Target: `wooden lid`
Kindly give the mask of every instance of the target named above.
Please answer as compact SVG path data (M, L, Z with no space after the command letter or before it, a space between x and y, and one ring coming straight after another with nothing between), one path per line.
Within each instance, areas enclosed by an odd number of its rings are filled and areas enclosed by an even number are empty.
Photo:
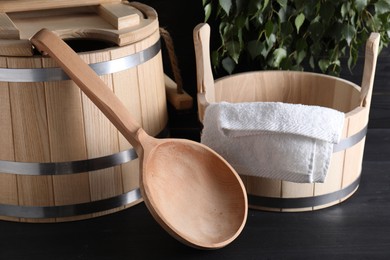
M51 1L47 0L31 1L20 0L12 1L7 0L5 1L0 1L0 56L29 56L33 55L32 46L29 39L37 32L43 28L46 28L67 39L74 38L79 38L98 39L111 42L120 46L127 45L142 40L150 35L158 29L157 13L151 8L143 4L137 3L129 3L125 1L115 0L59 0Z
M0 12L14 12L27 11L40 10L60 8L83 6L97 5L107 3L117 3L122 1L120 0L32 0L2 0L0 3Z

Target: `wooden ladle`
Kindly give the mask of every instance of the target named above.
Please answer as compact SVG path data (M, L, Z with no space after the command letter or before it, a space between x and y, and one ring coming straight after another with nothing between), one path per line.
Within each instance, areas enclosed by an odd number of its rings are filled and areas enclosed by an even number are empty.
M224 159L211 149L199 143L183 139L157 139L149 136L133 118L127 109L116 96L84 61L61 39L55 34L44 28L32 37L31 41L40 52L49 54L90 99L107 117L131 144L136 151L140 160L140 187L143 198L149 210L155 219L167 232L180 241L190 246L205 249L214 249L224 247L235 239L241 232L245 224L247 216L247 198L244 186L237 173Z

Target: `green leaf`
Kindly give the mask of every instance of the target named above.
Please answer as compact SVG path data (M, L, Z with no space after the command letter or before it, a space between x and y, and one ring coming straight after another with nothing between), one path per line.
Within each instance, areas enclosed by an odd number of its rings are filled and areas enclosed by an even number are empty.
M231 73L239 66L243 69L275 68L300 69L307 69L322 70L329 74L336 74L341 70L341 66L338 62L340 57L346 57L345 67L353 67L357 54L353 51L362 49L370 32L376 31L381 33L381 48L390 44L390 0L313 0L309 1L301 0L290 1L286 0L214 0L202 0L206 22L215 18L214 22L219 29L220 45L212 54L213 64L217 64L218 67ZM245 52L245 56L241 53Z
M237 63L240 55L240 45L238 41L234 40L230 41L228 41L225 43L227 51L230 57Z
M295 19L295 26L297 30L298 35L299 34L299 30L305 20L305 15L302 13L300 13Z
M287 17L286 16L286 10L282 8L281 8L278 13L279 20L278 23L282 23L285 22Z
M287 51L285 49L281 48L276 48L278 49L275 49L272 55L273 55L272 66L276 68L279 67L280 64L283 59L287 57Z
M211 54L211 59L212 63L215 68L218 67L219 63L220 53L219 55L218 51L212 51Z
M266 59L272 47L268 47L267 49L267 47L263 45L264 46L261 51L261 55L265 58L263 59Z
M263 18L263 14L261 12L256 18L257 22L258 20L258 25L262 25L264 20Z
M360 12L367 6L367 0L355 0L355 3L357 11Z
M277 1L282 8L282 9L286 10L287 6L287 2L289 1L286 0L277 0Z
M219 0L219 3L222 8L225 12L227 14L231 13L230 12L230 10L232 6L232 0Z
M266 37L269 38L271 34L272 34L274 29L274 25L272 21L270 19L265 25L265 29Z
M353 38L355 37L356 31L355 27L349 24L344 24L343 28L342 29L342 34L349 46L351 43Z
M380 14L384 14L385 13L390 12L390 1L388 0L379 0L378 2L373 5L375 5L375 9L376 13L380 15Z
M320 59L318 63L319 67L323 73L327 73L326 72L330 64L330 61L327 59Z
M238 28L242 28L245 27L246 22L247 22L248 17L247 17L243 15L238 15L236 18L235 23Z
M341 6L341 10L340 10L342 18L345 18L349 12L349 4L350 3L346 2Z
M207 4L205 7L204 5L205 20L203 21L207 22L211 14L212 10L211 3Z
M316 68L315 67L314 61L314 57L312 56L310 56L309 60L309 64L312 69Z
M225 70L226 71L230 74L234 71L236 64L230 57L227 57L223 59L221 63L222 63L222 66Z
M306 51L302 50L298 52L296 58L296 63L299 64L303 61L306 56Z
M256 57L260 56L265 47L263 43L255 40L253 40L248 42L247 47L248 52L252 59L253 61Z
M271 49L276 41L276 37L275 34L272 33L267 39L266 37L266 42L268 47L270 48L268 49Z
M267 6L268 6L269 2L269 0L265 0L263 4L263 6L261 10L262 11L264 11Z
M348 67L351 72L352 69L356 64L358 57L358 50L356 50L352 48L351 48L349 57L348 62Z

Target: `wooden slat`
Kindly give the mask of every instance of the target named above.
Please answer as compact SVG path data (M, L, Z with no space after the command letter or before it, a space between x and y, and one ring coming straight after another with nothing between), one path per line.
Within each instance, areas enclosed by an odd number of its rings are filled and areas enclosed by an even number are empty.
M142 120L141 124L147 133L153 136L159 133L164 128L167 121L166 103L166 99L164 81L164 77L162 65L161 51L157 55L146 63L141 64L137 67L140 90L140 97L142 116ZM159 37L158 30L152 36L139 43L135 44L136 51L139 52L154 44Z
M0 1L0 14L2 9L9 8L14 11L9 11L0 21L4 20L4 32L6 38L0 36L0 55L9 56L32 56L33 54L29 39L42 28L47 28L55 32L63 38L92 38L107 41L123 46L141 41L154 33L159 28L157 14L151 7L138 3L130 3L112 0L100 1L103 3L117 3L107 5L107 9L101 17L95 8L89 8L93 1L34 1L34 4L28 3L23 6L23 1ZM38 8L41 3L49 3L49 7ZM58 7L74 7L72 8L55 8L58 2L63 2L63 5L58 5ZM16 11L24 7L28 12L18 12ZM16 27L19 33L16 38ZM116 6L112 9L108 6ZM20 42L14 40L20 38Z
M260 177L248 176L242 176L242 178L246 180L244 183L248 194L258 196L279 198L281 195L282 182L279 180L269 179ZM266 207L249 204L249 207L252 208L266 210L276 211L280 211L280 209L274 208L268 208Z
M136 9L132 6L119 3L114 3L112 4L103 4L98 7L98 13L117 30L121 30L125 28L139 25L140 21L141 21L140 17L141 13Z
M60 81L44 82L46 103L49 132L49 136L51 151L51 160L54 162L63 162L81 160L85 160L87 156L83 123L84 125L81 100L81 93L78 87L71 80L66 81ZM79 174L63 175L53 176L53 182L55 205L72 205L91 201L90 194L88 173L83 174ZM42 60L44 68L55 67L59 67L52 59L44 58ZM78 219L78 217L66 218L68 221ZM84 219L89 216L83 216Z
M33 2L30 0L2 0L0 3L0 12L18 12L23 11L42 10L47 9L64 8L82 6L96 5L104 3L120 2L122 0L81 0L83 1L77 0L34 0Z
M29 40L2 40L1 38L0 43L0 56L19 56L23 57L28 56L32 56L33 54L33 50L31 46L31 44Z
M114 29L110 24L95 13L94 9L83 7L78 7L80 8L65 9L43 10L33 11L26 13L10 13L9 16L20 31L20 39L29 40L32 36L42 28L46 28L50 30L55 31L64 38L93 38L88 36L95 34L95 38L99 37L103 39L111 40L111 38L116 38L115 33L107 32ZM99 33L96 32L100 29Z
M140 123L142 120L142 114L139 96L139 91L137 69L136 67L130 69L112 74L113 79L114 91L115 93L121 101L132 114L135 119ZM139 159L137 159L122 165L121 164L123 185L124 192L128 192L139 187ZM111 58L115 59L130 55L135 53L135 45L130 45L124 47L118 48L111 51ZM128 141L124 138L122 134L119 134L119 149L122 151L132 148Z
M118 132L116 129L98 108L90 101L88 97L82 94L82 100L84 116L86 141L88 154L88 158L94 158L113 154L119 152ZM89 177L91 197L91 201L99 200L123 194L123 189L120 166L118 166L95 171L89 173ZM110 54L108 50L104 52L99 52L86 54L82 55L88 63L95 63L110 60ZM113 88L111 75L105 75L101 77L108 87L112 89ZM94 216L98 216L117 211L117 209L92 214Z
M284 198L293 198L308 197L312 197L314 194L314 184L306 183L295 183L284 181L282 181L282 193L281 197ZM283 213L284 212L309 211L312 210L312 207L305 207L307 208L291 209L282 209Z
M12 123L14 138L15 160L19 162L50 162L50 155L46 112L44 83L36 82L38 83L9 83L10 88ZM17 175L19 205L42 206L54 206L54 199L52 183L52 176L27 176ZM41 60L37 58L8 58L8 68L37 68L41 67ZM44 220L26 220L21 221L40 222Z
M9 96L9 87L7 82L0 82L0 126L0 160L10 161L14 161L13 131L12 130L11 106ZM0 168L0 204L18 205L17 182L16 175L7 173L2 173ZM0 216L0 219L7 220L12 220L17 221L20 219L17 218ZM6 67L6 58L0 58L0 67Z
M364 151L365 139L364 137L360 142L347 150L345 155L344 172L343 178L342 187L346 187L351 183L358 178L361 172L363 155ZM350 116L350 120L348 130L348 136L351 136L361 130L368 122L368 118L369 108L359 108L356 111L360 111Z
M8 16L6 13L0 12L0 39L20 39L20 37L19 30Z

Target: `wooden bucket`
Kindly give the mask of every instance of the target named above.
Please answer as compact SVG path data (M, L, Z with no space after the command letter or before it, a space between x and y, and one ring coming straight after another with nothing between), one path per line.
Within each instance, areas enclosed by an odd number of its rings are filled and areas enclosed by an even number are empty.
M248 194L248 203L251 208L273 211L309 211L323 208L340 203L354 193L358 188L362 166L362 161L375 71L379 40L379 34L373 33L367 42L366 48L364 73L361 87L343 79L315 73L287 71L263 71L243 73L229 76L214 81L211 70L209 54L209 41L210 27L206 24L200 24L194 30L194 39L197 67L198 97L199 117L202 122L205 109L209 103L225 101L230 102L254 102L258 101L273 102L299 103L309 105L317 105L332 108L346 113L342 138L341 142L335 145L328 174L324 183L296 183L280 180L241 175Z
M0 18L2 26L0 33L0 168L0 219L27 222L50 222L86 219L122 210L142 201L139 189L138 162L137 155L129 144L108 120L63 72L52 59L33 52L29 38L43 27L51 29L81 50L80 55L100 76L122 101L150 135L166 136L167 113L163 70L161 57L157 16L154 10L142 4L117 1L37 1L36 5L28 1L1 1L0 6Z

